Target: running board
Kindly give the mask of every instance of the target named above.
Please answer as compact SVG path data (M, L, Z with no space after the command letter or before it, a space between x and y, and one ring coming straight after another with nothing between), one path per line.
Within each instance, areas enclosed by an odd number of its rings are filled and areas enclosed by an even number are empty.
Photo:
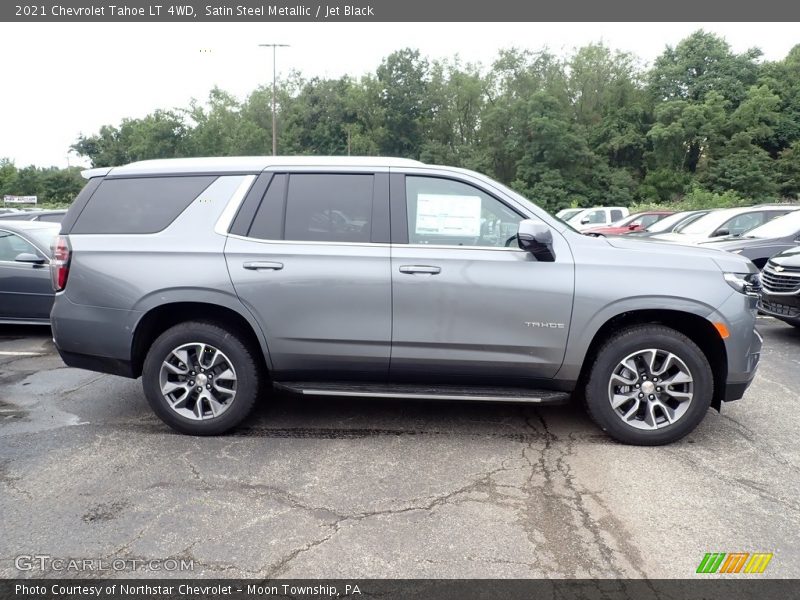
M278 390L310 396L333 396L399 399L414 399L464 401L549 404L561 404L569 402L571 394L567 392L515 387L470 387L450 385L436 385L361 383L274 382L274 387Z

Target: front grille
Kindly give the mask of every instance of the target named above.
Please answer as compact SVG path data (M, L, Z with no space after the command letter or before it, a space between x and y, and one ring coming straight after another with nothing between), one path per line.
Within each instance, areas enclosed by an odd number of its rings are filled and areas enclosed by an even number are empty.
M768 313L793 318L800 318L800 308L788 305L770 301L762 297L759 303L758 308Z
M784 294L800 292L800 268L795 273L795 268L783 267L784 271L775 271L776 265L770 261L761 273L761 282L764 290L768 293L779 293Z

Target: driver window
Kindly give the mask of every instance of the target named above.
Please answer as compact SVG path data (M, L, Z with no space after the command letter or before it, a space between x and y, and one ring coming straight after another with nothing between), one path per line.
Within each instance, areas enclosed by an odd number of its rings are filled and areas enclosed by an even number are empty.
M35 247L25 240L14 234L6 231L0 231L0 261L4 261L13 262L18 255L24 253L30 253L38 256L40 254Z
M512 242L523 217L495 198L468 184L442 178L406 176L406 185L409 244L420 244L467 246L504 247Z

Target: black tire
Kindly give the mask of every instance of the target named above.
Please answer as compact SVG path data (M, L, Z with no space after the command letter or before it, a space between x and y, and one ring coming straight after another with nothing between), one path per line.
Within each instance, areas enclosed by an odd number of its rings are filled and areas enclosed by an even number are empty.
M249 348L239 333L210 322L192 321L179 324L167 330L156 339L148 351L143 367L142 379L143 389L149 404L158 417L176 431L186 434L203 436L218 435L229 431L237 426L249 416L259 395L261 375L254 349ZM236 376L236 392L226 409L217 416L196 420L182 416L173 410L161 391L160 376L162 364L175 348L197 342L210 345L221 351L233 366Z
M585 391L585 405L589 415L600 428L617 441L633 445L652 446L672 443L682 438L695 429L704 417L712 401L714 389L713 374L708 360L699 347L689 338L676 330L660 325L637 325L624 329L606 341L599 350L591 367ZM669 352L677 356L692 373L693 396L684 413L672 423L648 430L639 429L623 421L611 405L609 394L609 384L613 373L621 361L633 353L652 348Z

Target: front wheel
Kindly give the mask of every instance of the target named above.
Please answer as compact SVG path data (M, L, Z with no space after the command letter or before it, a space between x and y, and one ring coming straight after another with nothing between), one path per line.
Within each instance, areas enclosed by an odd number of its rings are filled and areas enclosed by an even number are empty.
M668 327L657 325L640 325L625 329L606 341L599 351L591 368L585 394L587 410L591 418L609 435L620 442L637 445L661 445L677 441L694 430L704 417L713 397L713 375L709 362L699 347L685 335Z
M239 336L213 323L201 322L185 322L171 328L158 337L149 350L143 366L143 388L149 404L154 411L167 425L180 432L193 435L216 435L224 433L240 424L251 412L259 391L259 372L252 352Z

